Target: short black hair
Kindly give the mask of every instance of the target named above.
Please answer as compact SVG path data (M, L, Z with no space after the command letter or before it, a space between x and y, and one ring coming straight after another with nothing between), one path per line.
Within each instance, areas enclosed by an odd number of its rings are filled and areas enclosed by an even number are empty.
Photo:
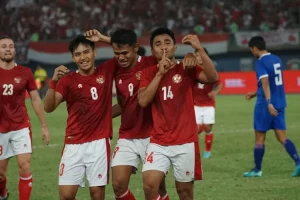
M124 45L128 44L126 45L132 46L136 44L137 42L137 36L134 30L126 28L118 28L118 29L111 33L111 46L114 43L118 45L119 46Z
M169 29L164 27L161 27L156 29L151 33L150 40L150 45L152 49L153 47L153 43L154 39L156 36L165 34L169 35L172 39L175 45L176 43L176 41L174 33Z
M138 50L137 54L141 56L145 56L146 52L146 49L142 46L140 46Z
M13 38L7 35L0 35L0 40L5 39L9 39L13 41L15 40L11 39Z
M81 44L85 46L90 46L92 49L93 50L95 49L95 45L94 42L91 41L87 39L86 38L84 35L80 34L75 37L75 38L70 41L69 46L68 48L72 55L74 51L74 50Z
M266 43L263 37L259 36L255 36L253 37L249 40L248 45L250 48L257 47L257 49L262 50L266 50Z

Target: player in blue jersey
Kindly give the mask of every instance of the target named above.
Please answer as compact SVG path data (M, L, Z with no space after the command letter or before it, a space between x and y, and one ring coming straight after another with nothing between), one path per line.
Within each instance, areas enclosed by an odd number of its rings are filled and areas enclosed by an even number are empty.
M292 177L300 176L300 161L299 156L293 142L286 137L285 111L286 103L282 71L282 63L280 58L270 53L266 49L266 44L264 40L261 36L255 36L250 39L248 45L253 55L258 59L256 62L256 74L258 85L257 91L246 95L246 99L249 100L256 96L257 98L254 113L254 126L256 138L256 142L254 152L255 167L251 171L244 173L244 177L258 177L262 176L261 164L263 159L265 146L264 143L267 131L273 128L279 142L283 145L288 153L295 162L296 167L292 175Z

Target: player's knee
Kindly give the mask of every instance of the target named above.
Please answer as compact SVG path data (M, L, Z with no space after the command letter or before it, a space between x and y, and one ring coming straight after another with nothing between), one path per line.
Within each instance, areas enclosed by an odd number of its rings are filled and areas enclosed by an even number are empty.
M5 175L5 173L0 170L0 183L3 179L4 181Z
M143 187L145 195L148 196L152 196L158 193L158 186L154 183L148 180L146 180L144 179Z
M188 187L177 187L176 190L179 196L180 200L188 200L193 199L193 189Z
M60 194L60 200L77 200L74 198L76 197L72 195Z
M119 179L113 179L112 184L113 189L116 196L119 196L125 193L128 188L128 185L123 181Z
M204 130L205 128L205 133L207 134L211 133L212 129L212 126L210 125L205 125Z
M159 194L161 195L165 195L167 192L165 183L161 183L159 187Z
M105 198L105 188L104 186L102 187L98 187L90 188L90 194L91 200L104 200Z
M31 172L30 161L24 161L20 163L19 164L19 170L21 174L28 173L30 173Z

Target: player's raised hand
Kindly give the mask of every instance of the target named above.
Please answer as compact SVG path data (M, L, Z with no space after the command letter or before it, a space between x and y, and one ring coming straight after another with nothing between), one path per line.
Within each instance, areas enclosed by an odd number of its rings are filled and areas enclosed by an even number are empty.
M201 44L197 35L189 35L185 36L182 40L182 43L185 44L191 45L194 49L198 49L197 50L202 48Z
M159 70L158 72L163 75L167 73L167 72L170 68L170 67L174 65L174 64L166 55L166 51L164 51L163 54L162 58L159 62L158 65L159 63Z
M47 146L50 142L50 135L49 130L47 125L43 125L42 128L41 132L42 130L42 140L45 141L45 142Z
M52 79L54 82L58 82L61 78L70 72L70 70L66 67L63 65L61 65L55 69L54 74Z
M99 30L93 29L91 30L86 31L84 35L85 35L86 39L87 39L93 42L98 42L102 41L107 37L103 35L98 31Z
M250 92L245 95L245 99L249 101L250 100L256 96L256 92Z
M189 69L194 67L197 66L198 62L196 55L193 53L188 53L184 58L182 62L184 70L185 69Z
M277 116L278 115L278 111L275 109L273 105L269 103L268 106L269 113L273 116Z

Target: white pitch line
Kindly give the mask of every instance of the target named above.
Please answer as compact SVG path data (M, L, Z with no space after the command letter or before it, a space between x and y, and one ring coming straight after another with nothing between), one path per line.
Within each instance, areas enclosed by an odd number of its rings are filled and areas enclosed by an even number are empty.
M253 129L235 129L227 130L223 129L223 130L213 132L216 134L223 134L227 133L225 134L236 133L250 133L254 131ZM33 149L40 149L47 148L51 148L59 146L59 144L49 144L48 146L46 145L33 146ZM291 129L293 129L300 128L300 125L290 125L287 130L287 132Z

